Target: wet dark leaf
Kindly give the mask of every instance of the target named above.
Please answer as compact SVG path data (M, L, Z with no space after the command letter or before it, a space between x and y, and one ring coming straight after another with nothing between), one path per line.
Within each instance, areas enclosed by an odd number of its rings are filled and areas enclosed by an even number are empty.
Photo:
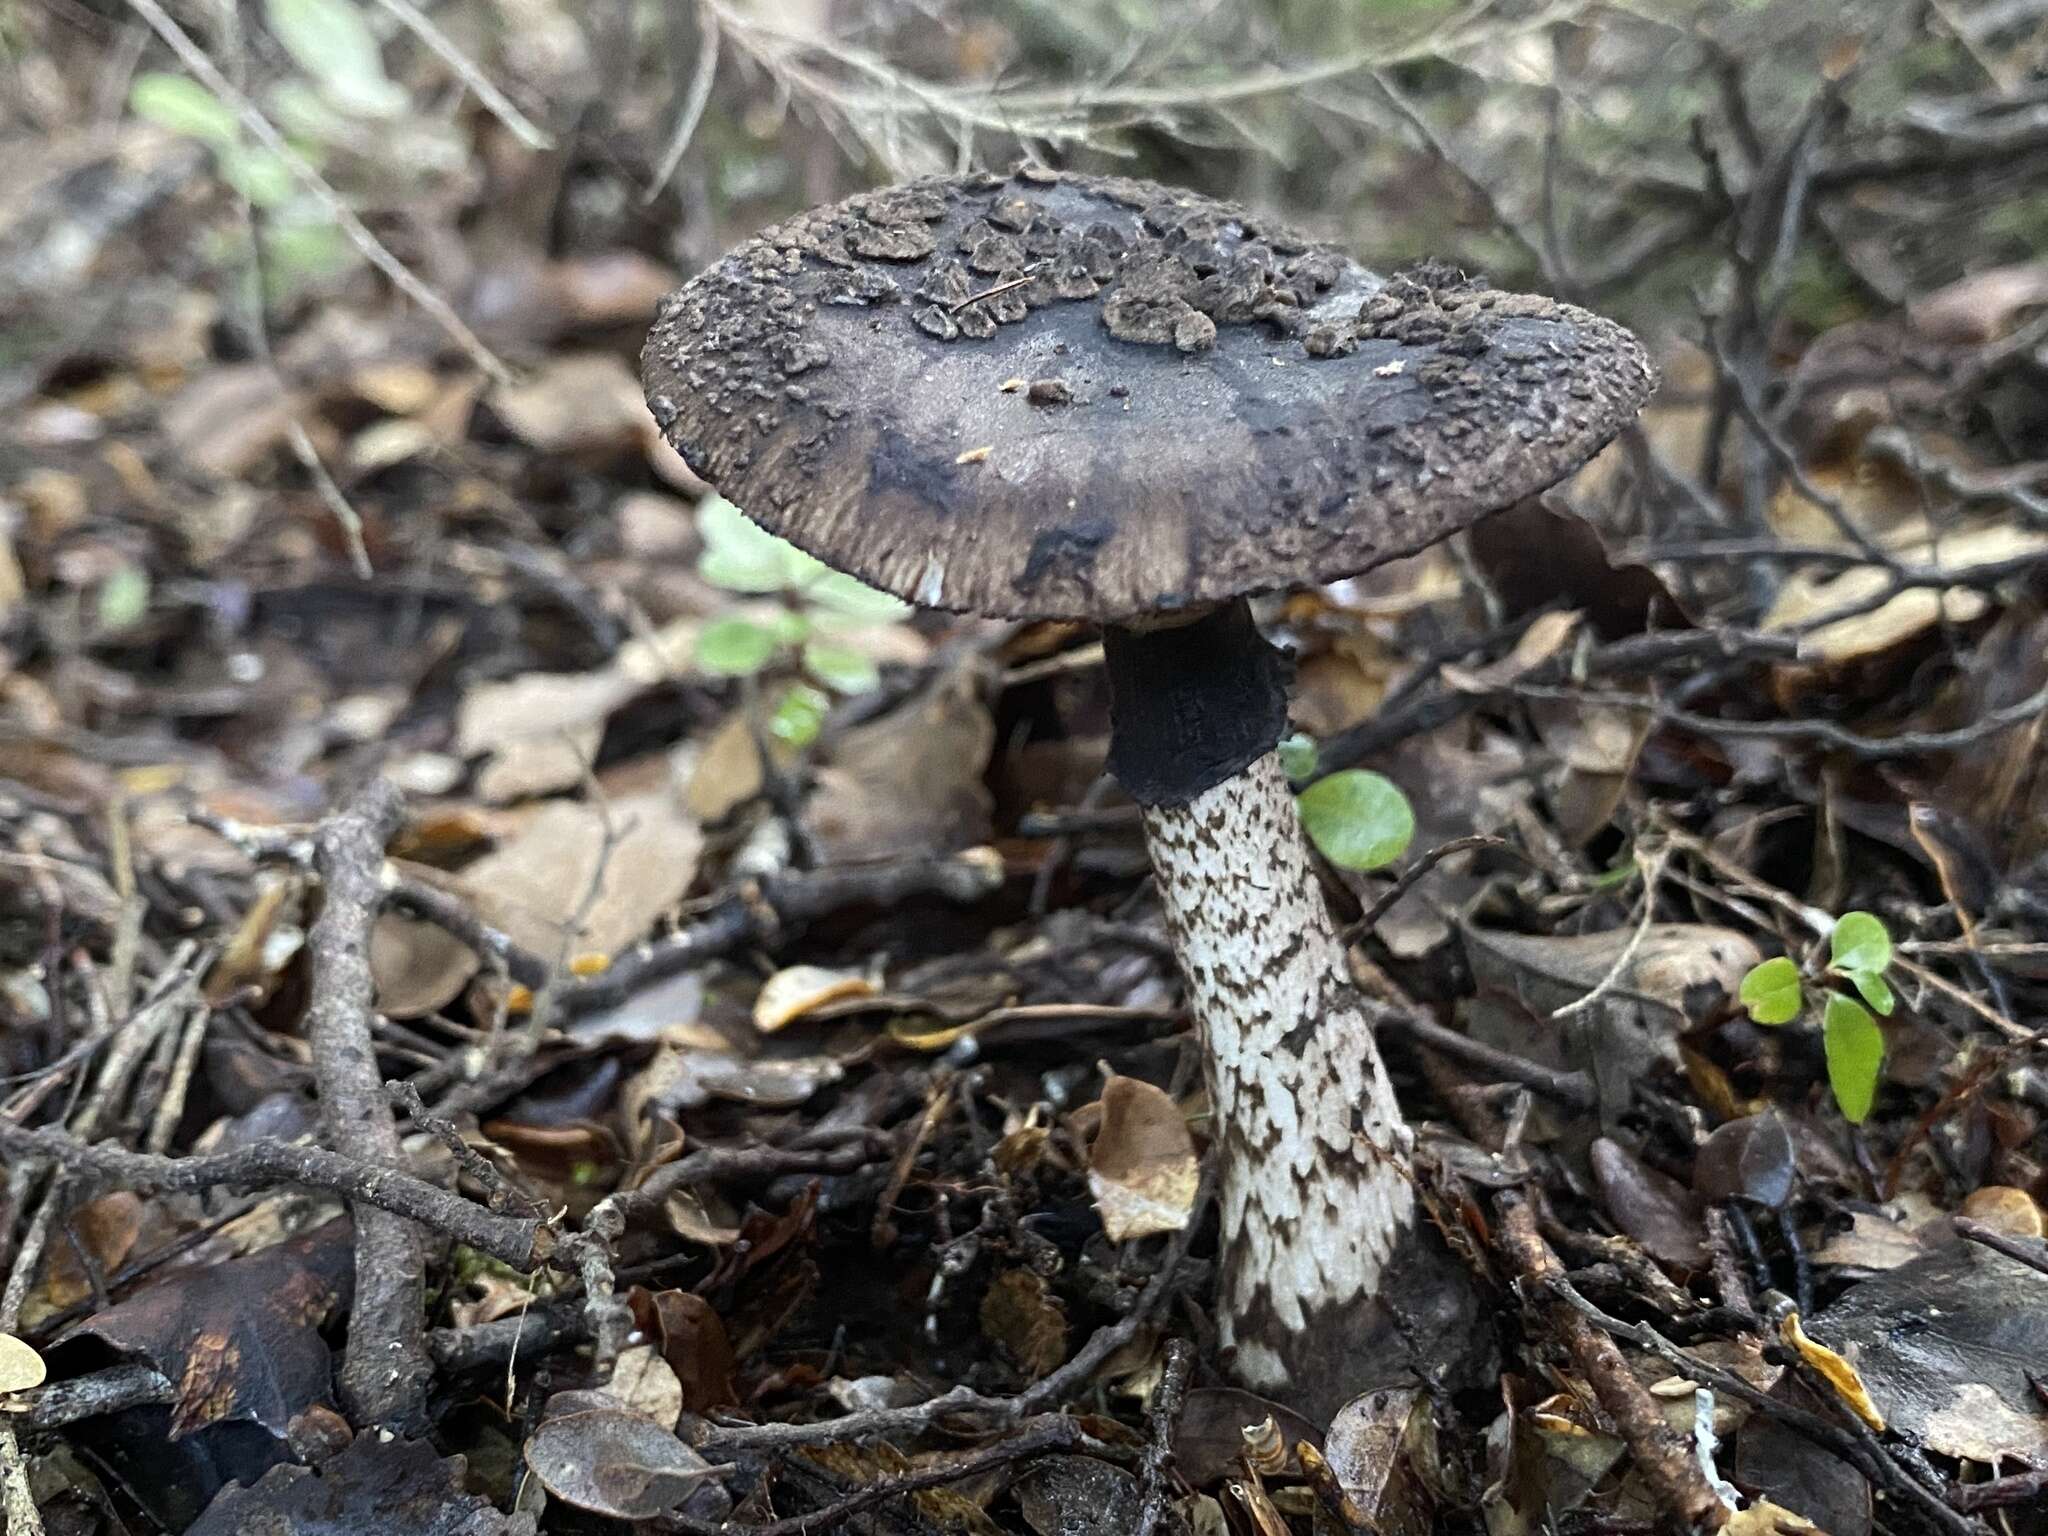
M1729 1122L1713 1131L1695 1154L1693 1184L1699 1194L1710 1201L1742 1198L1773 1210L1782 1208L1791 1196L1797 1168L1791 1135L1775 1109Z
M1686 1269L1703 1268L1707 1262L1698 1198L1675 1180L1654 1169L1613 1140L1603 1137L1593 1143L1590 1156L1606 1207L1618 1226L1658 1260Z
M1821 1343L1853 1359L1872 1399L1890 1426L1943 1454L1986 1462L2015 1457L2038 1465L2048 1461L2048 1417L2029 1379L2048 1359L2048 1276L1976 1244L1957 1242L1866 1281L1806 1323L1807 1332Z
M352 1247L347 1223L338 1221L249 1256L214 1265L181 1270L75 1326L57 1341L56 1352L87 1338L148 1362L179 1387L170 1415L173 1438L225 1420L250 1420L281 1440L295 1415L330 1398L331 1356L319 1330L346 1304L352 1288Z
M1017 1482L1016 1497L1027 1524L1039 1536L1125 1536L1135 1529L1142 1493L1136 1477L1110 1463L1079 1455L1048 1456L1033 1464ZM1160 1524L1160 1531L1185 1531L1171 1512Z
M462 1491L461 1459L443 1460L426 1442L385 1438L366 1432L318 1469L286 1465L274 1467L251 1487L231 1487L217 1496L186 1536L360 1536L369 1531L381 1536L530 1536L535 1527L531 1515L505 1516L480 1497Z

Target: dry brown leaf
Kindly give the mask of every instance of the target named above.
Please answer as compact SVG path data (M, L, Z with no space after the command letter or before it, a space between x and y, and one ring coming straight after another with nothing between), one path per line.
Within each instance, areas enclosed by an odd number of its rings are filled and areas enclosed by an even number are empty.
M1067 1327L1066 1311L1043 1277L1028 1268L1011 1268L998 1274L984 1294L979 1313L983 1334L1002 1347L1028 1379L1037 1380L1055 1369L1066 1359Z
M578 802L550 801L513 840L464 870L461 882L482 915L526 948L550 960L567 946L570 953L616 954L647 936L659 918L679 902L693 881L702 844L701 830L668 793L660 792L616 799L603 811ZM607 820L617 839L607 858L605 846ZM598 882L596 897L578 920L594 880Z
M388 910L379 915L372 930L369 957L379 1011L396 1019L414 1019L436 1012L455 999L480 968L479 957L439 926ZM427 866L393 861L406 875L420 882L442 887L457 887L457 881Z
M1170 1096L1150 1082L1114 1075L1105 1082L1101 1098L1101 1125L1089 1149L1088 1183L1104 1225L1105 1235L1114 1243L1183 1229L1192 1212L1199 1182L1198 1157L1183 1114Z
M715 825L761 793L764 781L760 751L753 730L744 712L736 710L714 731L697 756L685 792L685 804L705 825Z
M23 1302L20 1323L31 1329L42 1320L93 1295L95 1280L103 1283L127 1260L139 1238L145 1213L143 1201L130 1191L114 1191L81 1205L64 1219L65 1238L49 1245L40 1283ZM96 1273L88 1275L85 1261L89 1261Z
M650 423L638 379L624 361L610 352L559 355L540 366L526 380L497 390L489 398L491 406L520 440L543 453L620 453L639 449L645 436L643 421Z
M1556 610L1541 614L1531 622L1507 654L1484 666L1468 669L1444 666L1440 673L1447 685L1457 692L1489 693L1521 679L1562 652L1579 629L1584 615L1575 610Z
M1804 1517L1767 1499L1760 1499L1734 1514L1723 1529L1727 1536L1827 1536L1819 1527Z
M992 800L982 780L995 739L994 723L979 697L974 670L964 666L935 681L920 698L890 714L847 731L835 747L830 765L819 772L807 815L812 829L832 861L952 851L987 840Z
M212 368L198 377L165 407L161 422L166 438L182 461L203 474L223 480L242 480L287 441L297 404L293 396L280 388L276 372L261 363Z
M1877 565L1864 565L1833 573L1795 572L1784 584L1760 626L1767 630L1787 631L1815 624L1800 637L1801 659L1809 663L1839 663L1889 650L1943 623L1968 623L1986 612L1990 601L1984 592L1970 587L1918 588L1902 592L1869 611L1829 622L1827 615L1862 607L1885 592L1891 575ZM1923 540L1898 546L1892 551L1904 564L1933 566L1948 576L2048 549L2048 534L2012 520L1943 535L1938 543Z
M2041 1205L2025 1190L2010 1186L1990 1185L1975 1190L1965 1199L1958 1214L1998 1229L2012 1236L2038 1238L2048 1235L2048 1228Z

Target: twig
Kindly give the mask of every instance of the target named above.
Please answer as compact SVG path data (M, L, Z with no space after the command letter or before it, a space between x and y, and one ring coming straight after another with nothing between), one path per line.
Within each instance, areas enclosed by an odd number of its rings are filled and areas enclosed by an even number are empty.
M73 1172L90 1173L138 1193L188 1192L227 1186L259 1188L285 1183L327 1191L430 1228L524 1272L530 1272L553 1255L555 1234L537 1220L504 1215L413 1176L322 1147L264 1140L216 1155L176 1158L131 1151L112 1142L94 1143L55 1128L24 1129L0 1120L0 1152L12 1159L44 1161Z
M1515 1082L1570 1108L1588 1110L1598 1103L1597 1089L1586 1072L1554 1069L1498 1049L1440 1025L1419 1010L1395 1007L1370 998L1366 999L1376 1029L1393 1031L1428 1049L1486 1073L1495 1081Z
M1628 973L1638 950L1655 921L1657 890L1666 855L1662 849L1645 852L1639 846L1637 856L1643 875L1642 914L1639 923L1612 964L1594 987L1584 995L1551 1011L1549 1018L1553 1021L1561 1021L1589 1010L1617 987Z
M678 168L692 141L710 97L717 73L721 35L717 14L709 6L699 6L698 13L701 36L698 54L690 85L671 136L655 173L643 194L642 202L653 202Z
M1682 1349L1645 1324L1631 1324L1608 1315L1584 1297L1560 1274L1549 1278L1545 1285L1551 1296L1603 1333L1631 1342L1663 1359L1679 1375L1743 1402L1862 1471L1867 1478L1893 1495L1916 1504L1934 1527L1952 1536L1985 1536L1983 1525L1962 1516L1905 1471L1875 1441L1866 1441L1817 1414L1769 1395L1735 1372L1711 1366Z
M1617 1346L1582 1315L1553 1301L1547 1308L1550 1324L1560 1334L1576 1363L1631 1452L1637 1469L1663 1509L1689 1530L1717 1530L1726 1524L1730 1513L1705 1476L1689 1445L1670 1431L1657 1404L1633 1374ZM1530 1291L1554 1290L1563 1277L1563 1268L1541 1235L1528 1202L1514 1191L1500 1195L1499 1243L1518 1280Z
M868 1410L817 1423L721 1426L699 1431L695 1447L706 1456L787 1451L798 1447L838 1444L885 1435L923 1432L945 1417L972 1414L1011 1424L1049 1409L1080 1391L1106 1359L1127 1344L1157 1311L1178 1274L1214 1188L1213 1175L1206 1172L1187 1224L1170 1239L1166 1254L1127 1315L1099 1329L1071 1360L1021 1393L1007 1397L989 1397L963 1385L921 1403L900 1408Z
M1413 889L1416 884L1442 861L1458 853L1484 848L1502 849L1528 861L1528 856L1506 839L1486 834L1473 834L1452 839L1431 848L1400 873L1390 888L1375 900L1358 919L1340 931L1339 939L1348 942L1372 930L1388 911Z
M378 4L394 16L434 52L492 114L527 148L542 152L554 147L552 137L530 121L484 74L436 24L408 0L377 0Z
M993 850L981 848L938 858L926 857L789 872L771 876L755 887L724 895L687 927L622 954L602 973L563 984L556 1000L561 1015L573 1016L620 1003L638 987L701 964L749 944L768 943L782 926L804 922L855 905L892 906L917 897L936 896L963 903L981 900L1001 888L1003 865Z
M2048 1253L2037 1239L2033 1246L1972 1218L1957 1218L1954 1224L1957 1233L1968 1240L1977 1243L2044 1275L2048 1275Z
M402 1147L376 1062L371 1030L376 990L368 959L370 931L382 902L381 874L386 843L401 821L403 803L394 785L375 778L357 797L316 832L314 864L322 883L322 906L308 933L312 996L304 1026L317 1089L323 1137L333 1148L360 1148L366 1160L395 1169L403 1165ZM353 1204L356 1279L346 1349L337 1379L342 1401L365 1424L422 1428L431 1363L424 1344L425 1248L419 1228L383 1209Z
M1134 1536L1153 1536L1166 1508L1173 1455L1173 1434L1186 1396L1194 1360L1194 1349L1186 1339L1177 1337L1167 1342L1161 1378L1155 1390L1148 1410L1149 1438L1139 1466L1143 1494Z
M1524 697L1561 700L1650 713L1655 724L1701 734L1802 743L1826 748L1861 762L1878 762L1951 751L1975 745L2005 728L2029 722L2048 712L2048 685L2016 703L1989 712L1966 726L1938 731L1905 731L1886 737L1865 736L1831 721L1794 719L1763 721L1719 718L1672 707L1653 697L1616 691L1585 690L1519 683L1507 685L1504 690Z

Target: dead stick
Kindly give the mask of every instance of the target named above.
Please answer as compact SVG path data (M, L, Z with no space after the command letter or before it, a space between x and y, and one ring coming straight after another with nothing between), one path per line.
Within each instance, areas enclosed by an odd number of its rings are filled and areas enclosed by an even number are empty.
M1528 1202L1512 1190L1500 1196L1499 1244L1513 1269L1542 1308L1548 1324L1563 1339L1575 1363L1630 1450L1639 1471L1672 1522L1688 1530L1719 1530L1730 1516L1684 1441L1669 1429L1655 1400L1635 1377L1614 1341L1576 1312L1556 1302L1548 1293L1549 1282L1565 1273L1560 1262L1541 1235Z
M368 959L370 932L384 896L380 880L386 843L399 825L403 807L397 788L378 778L316 832L314 862L322 883L322 906L307 935L313 989L305 1029L318 1093L323 1137L332 1147L396 1169L403 1161L401 1143L376 1060L371 1030L376 993ZM426 1250L420 1228L384 1209L353 1202L356 1282L345 1351L337 1382L343 1402L360 1424L418 1429L425 1427L425 1399L433 1368L424 1340Z
M226 1186L265 1188L284 1183L331 1191L357 1203L421 1224L527 1273L538 1267L555 1251L554 1233L538 1220L492 1212L480 1204L412 1176L316 1146L263 1141L216 1155L177 1158L130 1151L113 1143L88 1143L54 1128L25 1130L0 1121L0 1154L9 1159L46 1160L69 1171L91 1173L137 1193L193 1191Z

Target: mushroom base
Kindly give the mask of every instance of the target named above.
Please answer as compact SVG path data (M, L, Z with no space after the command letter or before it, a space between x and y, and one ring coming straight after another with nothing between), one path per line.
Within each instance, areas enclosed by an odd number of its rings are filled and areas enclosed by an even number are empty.
M1172 939L1203 1040L1219 1168L1222 1258L1218 1328L1236 1379L1325 1423L1351 1395L1423 1378L1461 1387L1492 1348L1472 1283L1429 1222L1419 1220L1409 1164L1412 1146L1309 859L1289 783L1276 755L1268 751L1245 770L1178 806L1145 805L1145 832Z

